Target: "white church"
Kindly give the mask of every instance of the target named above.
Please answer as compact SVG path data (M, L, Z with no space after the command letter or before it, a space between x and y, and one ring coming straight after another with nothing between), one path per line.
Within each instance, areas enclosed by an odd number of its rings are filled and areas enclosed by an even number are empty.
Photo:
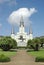
M17 46L24 47L28 46L27 45L27 42L30 38L32 40L33 39L33 35L31 25L30 26L29 33L28 35L25 31L25 27L24 24L23 17L21 17L19 28L19 32L16 33L18 34L14 34L14 28L12 28L11 38L16 40L17 42Z

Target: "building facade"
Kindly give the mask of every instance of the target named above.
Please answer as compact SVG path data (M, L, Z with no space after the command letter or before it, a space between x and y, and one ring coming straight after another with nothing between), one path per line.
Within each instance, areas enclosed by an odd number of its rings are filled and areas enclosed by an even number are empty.
M19 33L18 31L17 34L14 34L14 28L12 28L11 38L16 40L17 42L17 46L19 46L24 47L22 46L26 47L27 46L27 42L30 38L32 40L33 39L33 35L31 26L30 24L29 34L26 33L25 30L24 24L23 17L21 17L19 29Z

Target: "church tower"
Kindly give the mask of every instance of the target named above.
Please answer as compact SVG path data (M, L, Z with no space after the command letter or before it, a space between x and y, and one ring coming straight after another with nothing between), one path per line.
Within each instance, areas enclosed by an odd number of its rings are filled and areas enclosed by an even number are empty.
M19 28L19 33L18 31L15 35L14 32L14 25L12 25L11 38L17 41L17 46L20 47L18 46L22 47L26 47L27 46L27 42L30 38L31 41L33 38L33 34L31 24L30 22L29 32L29 36L25 31L25 29L23 16L21 16Z
M19 32L23 34L25 30L24 29L24 24L23 17L21 15L20 25Z
M14 34L14 26L12 24L11 34Z
M11 34L11 38L15 39L13 38L15 38L14 27L12 24Z
M29 31L29 39L33 40L31 39L33 39L33 35L31 23L30 22Z
M23 26L24 27L23 17L21 15L20 26L20 27Z

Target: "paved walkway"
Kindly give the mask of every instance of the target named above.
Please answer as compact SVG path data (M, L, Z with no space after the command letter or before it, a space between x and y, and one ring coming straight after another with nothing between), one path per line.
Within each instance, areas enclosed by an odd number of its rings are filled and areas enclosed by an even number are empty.
M6 63L8 62L4 63L0 63L0 65L44 65L44 63L42 63L34 62L34 58L30 55L27 54L26 50L18 50L17 55L13 57L12 58L11 62Z

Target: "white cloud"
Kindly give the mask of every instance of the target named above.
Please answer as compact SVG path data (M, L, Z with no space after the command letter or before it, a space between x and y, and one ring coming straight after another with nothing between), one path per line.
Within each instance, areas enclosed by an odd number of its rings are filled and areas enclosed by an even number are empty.
M30 20L29 19L33 13L34 15L34 13L38 11L34 8L29 8L31 9L25 8L21 8L17 10L12 12L9 17L8 20L11 24L19 24L20 20L21 20L21 16L22 16L25 24L29 23L27 24L29 24Z

